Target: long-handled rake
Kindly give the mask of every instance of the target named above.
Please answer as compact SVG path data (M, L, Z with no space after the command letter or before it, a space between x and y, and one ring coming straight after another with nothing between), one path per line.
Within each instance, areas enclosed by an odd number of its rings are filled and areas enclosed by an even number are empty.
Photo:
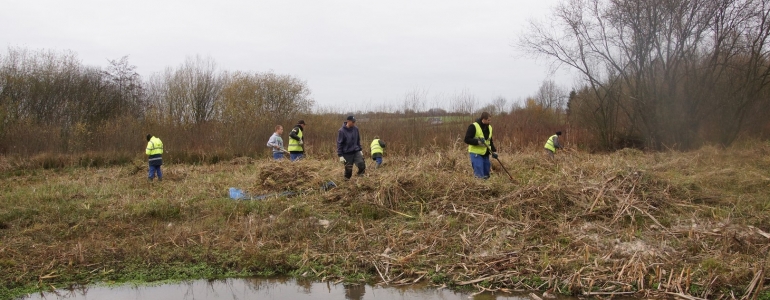
M500 158L495 158L499 163L505 172L509 177L511 181L515 183L515 181L499 159ZM484 143L491 154L492 152L493 154L492 150L488 144Z

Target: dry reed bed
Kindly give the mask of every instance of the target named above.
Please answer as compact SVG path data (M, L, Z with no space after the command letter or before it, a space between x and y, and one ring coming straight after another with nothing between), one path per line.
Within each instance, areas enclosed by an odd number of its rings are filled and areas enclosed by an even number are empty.
M385 284L407 284L429 279L437 285L464 286L493 291L548 290L553 293L602 296L629 294L710 298L747 298L765 293L770 221L767 197L770 192L770 146L756 145L747 149L720 150L709 147L690 153L643 153L629 149L610 154L560 153L556 163L545 162L540 152L501 155L501 159L514 178L512 182L493 160L494 175L488 182L472 178L466 153L459 151L427 153L411 157L386 157L386 165L345 183L341 179L342 167L330 160L308 160L296 163L241 158L211 166L166 165L165 183L149 185L134 166L92 169L30 170L3 177L0 217L0 274L8 289L36 281L41 287L94 280L120 280L130 273L144 274L157 266L204 264L246 275L269 270L334 281L368 279ZM240 187L256 195L292 190L299 196L252 201L232 201L225 197L229 186ZM318 187L333 179L340 187L324 192ZM148 272L145 279L156 279Z

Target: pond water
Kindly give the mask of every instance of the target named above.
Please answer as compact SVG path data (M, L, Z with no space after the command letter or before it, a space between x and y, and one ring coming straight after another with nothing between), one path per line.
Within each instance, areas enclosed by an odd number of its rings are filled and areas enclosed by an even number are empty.
M466 299L481 300L515 300L532 299L525 295L514 295L497 293L493 294L489 293L476 294L465 292L458 292L422 285L400 286L396 287L390 286L351 285L299 280L288 278L244 278L242 279L202 280L152 286L138 286L130 285L110 287L96 286L79 288L74 290L59 290L55 292L42 294L38 293L21 298L26 300L35 299L64 299L73 300L77 299L146 300L156 299L161 300L179 299L190 300L293 299L317 299L321 300L330 299L368 300L375 299L385 300L400 299L430 299L453 300Z

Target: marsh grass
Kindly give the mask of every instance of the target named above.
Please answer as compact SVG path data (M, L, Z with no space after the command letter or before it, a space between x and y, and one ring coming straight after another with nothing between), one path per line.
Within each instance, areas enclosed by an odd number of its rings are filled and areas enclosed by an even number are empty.
M147 183L146 168L136 157L107 159L49 157L17 161L3 157L0 196L0 294L4 299L35 289L59 288L74 284L284 274L333 281L368 281L400 285L427 279L437 285L480 290L544 290L576 295L635 293L643 295L687 294L708 299L735 296L768 296L765 285L770 229L770 157L770 145L760 143L726 150L708 147L692 152L645 153L631 149L604 155L570 151L557 154L556 163L545 161L540 152L504 154L500 158L513 177L512 182L493 159L493 177L486 181L473 179L466 153L461 149L399 157L386 157L386 165L346 182L342 180L342 166L332 160L276 161L246 157L205 158L196 164L165 164L163 183ZM257 201L233 201L226 196L228 187L239 187L256 196L290 190L299 194L292 197L273 197ZM340 186L321 192L320 186L331 179Z

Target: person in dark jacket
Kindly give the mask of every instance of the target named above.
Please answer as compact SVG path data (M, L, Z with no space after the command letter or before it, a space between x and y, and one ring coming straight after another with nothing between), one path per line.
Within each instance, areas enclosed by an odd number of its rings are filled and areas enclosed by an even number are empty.
M491 115L487 112L483 112L480 118L470 125L467 130L465 135L464 142L469 145L468 149L471 163L475 177L479 178L488 179L490 175L491 164L489 157L497 158L496 148L493 142L492 136Z
M357 176L364 175L366 166L363 157L362 148L360 144L360 138L358 126L355 126L356 119L352 116L348 116L345 122L338 132L337 143L337 153L340 162L344 164L345 167L344 172L345 180L351 179L354 163L358 169Z
M304 120L299 120L296 125L292 130L289 135L289 143L288 150L290 154L290 160L295 161L304 157L304 139L303 135L306 124Z
M161 140L151 134L147 134L146 137L147 141L148 141L146 149L146 155L148 155L148 163L149 167L148 176L148 181L152 182L155 176L157 175L158 181L162 181L162 176L161 165L163 164L162 159L163 148L163 144Z

